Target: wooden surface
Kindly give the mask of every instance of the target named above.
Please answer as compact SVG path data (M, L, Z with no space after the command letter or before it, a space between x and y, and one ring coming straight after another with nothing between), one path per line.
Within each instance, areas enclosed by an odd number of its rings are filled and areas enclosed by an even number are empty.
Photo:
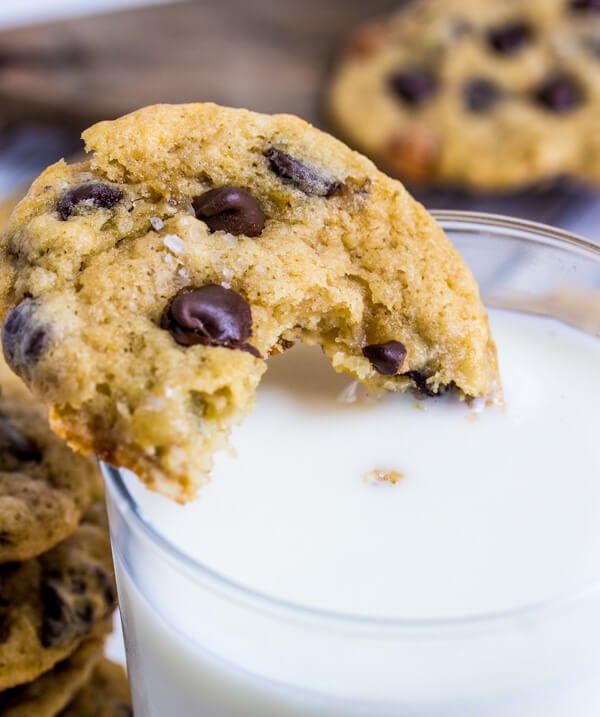
M99 118L111 118L143 105L161 101L169 102L210 101L268 112L291 112L320 124L320 96L332 59L343 40L356 24L400 5L397 0L190 0L177 3L0 32L0 119L43 117L84 125Z

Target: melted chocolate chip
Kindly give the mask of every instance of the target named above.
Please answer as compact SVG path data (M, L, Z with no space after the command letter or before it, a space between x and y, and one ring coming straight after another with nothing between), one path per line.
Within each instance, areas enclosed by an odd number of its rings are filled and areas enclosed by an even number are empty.
M511 55L517 52L530 42L533 37L533 33L532 29L527 23L517 20L492 29L488 33L487 38L489 46L496 52L503 55Z
M200 196L193 199L193 207L197 218L205 222L211 231L224 231L236 236L243 235L254 237L261 235L265 222L265 216L257 200L248 192L241 188L233 186L225 186L211 190Z
M396 71L388 79L389 85L396 95L409 105L416 106L421 105L434 96L438 88L438 81L434 74L426 69L410 68Z
M57 208L58 213L61 220L66 221L71 215L77 206L83 203L87 206L92 206L96 208L105 208L110 209L122 199L123 195L122 191L114 186L97 182L88 182L69 189L61 198L58 203Z
M575 109L582 104L584 98L583 91L575 79L566 74L558 73L546 79L534 92L534 98L537 103L554 112L560 114L569 112Z
M101 567L87 564L72 566L63 572L44 575L41 590L41 596L43 607L43 616L40 635L41 644L47 648L64 648L86 635L97 622L107 617L115 606L116 600L112 577Z
M570 9L576 12L600 12L600 0L570 0L569 5Z
M490 110L502 99L503 93L501 89L491 80L484 78L475 78L466 82L463 89L465 104L470 111L476 113L484 113Z
M5 358L10 367L19 375L26 375L29 368L37 362L49 343L50 338L47 326L40 323L38 316L38 302L30 298L26 298L8 313L2 329L2 344Z
M244 342L252 335L252 317L249 305L240 295L219 285L207 285L196 289L184 289L172 299L161 320L161 327L169 331L177 343L183 346L203 345L208 346L219 346L234 349L240 349L259 356L255 348Z
M401 342L392 340L384 343L365 346L362 350L363 354L371 363L377 372L383 375L395 375L399 373L407 353L406 347Z
M18 461L36 463L40 463L42 459L42 455L38 447L35 443L20 432L16 426L6 417L0 414L0 470L8 469L8 463L12 462L7 460L9 456Z
M314 168L294 157L274 147L270 147L264 152L271 170L285 181L293 185L309 196L330 197L342 188L342 183L329 177L325 177Z

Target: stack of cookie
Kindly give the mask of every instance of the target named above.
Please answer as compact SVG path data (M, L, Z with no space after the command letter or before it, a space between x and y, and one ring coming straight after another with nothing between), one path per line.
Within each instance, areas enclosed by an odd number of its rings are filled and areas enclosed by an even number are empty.
M83 715L111 717L131 715L126 678L123 669L103 659L104 641L111 628L110 619L115 606L115 591L107 524L99 472L92 459L73 454L67 446L50 431L43 410L4 364L0 365L0 717L75 717Z

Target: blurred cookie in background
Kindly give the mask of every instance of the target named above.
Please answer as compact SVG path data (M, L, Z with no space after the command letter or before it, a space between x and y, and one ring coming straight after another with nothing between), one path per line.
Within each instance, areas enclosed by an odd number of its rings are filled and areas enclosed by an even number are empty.
M506 192L542 183L565 175L594 184L600 183L600 132L596 123L600 110L600 3L596 0L418 0L390 17L361 27L350 40L332 78L328 99L329 116L339 133L389 171L407 181L424 185L462 187L472 191Z
M99 469L93 457L76 454L50 430L44 407L34 399L22 382L7 367L0 353L0 563L29 560L45 552L77 530L82 516L91 504L103 498L103 486Z
M0 693L0 717L54 717L72 702L82 689L89 684L96 666L102 659L105 639L101 636L87 638L72 655L58 664L52 669L31 682Z
M97 502L88 509L75 533L44 554L21 563L6 563L0 566L0 691L31 682L74 653L85 638L106 634L110 627L108 620L115 607L116 599L106 513L103 503Z

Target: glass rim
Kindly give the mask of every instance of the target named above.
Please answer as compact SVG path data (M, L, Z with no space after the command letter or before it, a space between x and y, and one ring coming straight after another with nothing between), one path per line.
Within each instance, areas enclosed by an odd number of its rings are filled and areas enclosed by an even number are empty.
M127 488L120 469L99 460L100 466L106 482L121 500L134 520L134 527L150 540L157 549L204 587L248 608L270 613L276 613L298 620L355 631L359 629L408 632L414 635L470 628L498 630L509 623L541 615L550 616L575 607L589 598L600 598L600 578L580 588L546 599L503 610L485 612L455 617L407 618L392 616L379 617L321 609L282 598L252 588L224 575L195 559L173 544L152 525ZM600 245L574 233L537 222L501 215L467 211L443 210L429 210L444 230L481 234L488 230L496 236L504 236L581 253L600 262ZM118 506L119 513L123 513L122 506Z

